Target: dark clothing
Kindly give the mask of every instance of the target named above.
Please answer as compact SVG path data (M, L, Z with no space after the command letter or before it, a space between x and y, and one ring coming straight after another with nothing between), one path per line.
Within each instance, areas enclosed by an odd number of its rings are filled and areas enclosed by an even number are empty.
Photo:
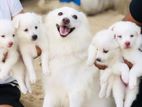
M5 105L10 105L14 107L24 107L20 102L19 98L20 100L20 91L16 85L12 83L13 84L0 84L0 105L7 104Z
M131 14L134 19L139 22L142 23L142 0L132 0L131 4L130 2L130 8L129 6L130 12ZM139 91L137 97L133 103L131 107L142 107L142 78L141 81L139 85Z
M142 0L132 0L131 4L130 2L130 8L129 6L130 12L133 18L137 21L142 23Z

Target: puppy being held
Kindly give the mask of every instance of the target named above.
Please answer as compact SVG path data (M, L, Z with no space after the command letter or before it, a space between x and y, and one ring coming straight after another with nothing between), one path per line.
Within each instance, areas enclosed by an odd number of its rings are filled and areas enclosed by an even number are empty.
M128 100L124 101L126 102L125 107L130 107L132 103L135 99L138 92L139 81L139 77L142 76L142 68L141 66L142 62L141 57L142 59L142 52L140 48L142 41L142 37L140 33L141 32L140 27L139 27L134 23L126 21L120 21L111 26L110 29L114 32L116 36L116 40L118 43L121 49L122 55L123 55L123 59L128 65L130 69L129 76L129 86L130 90L128 91L127 92L127 97L129 97Z
M10 76L11 76L16 79L19 85L21 92L25 94L28 92L31 92L31 88L29 83L29 79L27 74L26 69L21 59L20 58L17 47L15 31L12 21L6 20L0 20L0 30L1 28L0 33L0 79L5 80Z
M109 97L112 89L113 96L115 100L116 106L117 107L123 107L124 102L123 101L125 97L125 86L122 81L123 80L126 84L128 84L129 70L129 69L125 63L123 62L119 46L115 39L115 37L114 33L110 30L102 30L96 34L89 48L88 53L88 65L93 65L93 64L97 67L100 72L100 83L101 89L99 95L100 98L107 97ZM122 80L121 81L120 75L122 78Z
M34 58L39 55L38 54L37 49L42 51L41 56L42 69L43 73L49 73L48 66L48 49L47 38L45 34L44 26L41 19L41 16L38 15L34 13L25 13L17 15L14 19L14 23L16 30L16 34L18 37L18 42L19 48L23 58L23 60L25 64L28 71L31 83L35 83L36 79L36 76L35 71L33 65L33 58Z

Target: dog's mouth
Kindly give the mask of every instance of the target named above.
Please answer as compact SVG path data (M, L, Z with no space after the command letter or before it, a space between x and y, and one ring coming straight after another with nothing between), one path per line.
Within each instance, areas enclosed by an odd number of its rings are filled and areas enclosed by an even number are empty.
M75 27L72 27L72 28L68 26L64 25L60 25L56 24L57 29L61 37L66 37L75 30Z

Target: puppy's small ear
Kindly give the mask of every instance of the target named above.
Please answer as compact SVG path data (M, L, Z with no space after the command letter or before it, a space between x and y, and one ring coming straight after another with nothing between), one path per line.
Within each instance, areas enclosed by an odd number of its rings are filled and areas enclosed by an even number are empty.
M138 26L136 26L136 29L137 35L141 35L141 28Z
M113 25L108 28L108 29L112 31L114 31L115 26Z
M14 17L13 20L13 24L16 29L18 29L18 28L20 25L20 21L21 15L18 15Z

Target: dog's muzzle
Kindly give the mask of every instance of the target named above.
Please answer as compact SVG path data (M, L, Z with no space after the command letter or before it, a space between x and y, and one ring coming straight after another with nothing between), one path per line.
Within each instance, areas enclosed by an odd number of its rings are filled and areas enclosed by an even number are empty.
M66 37L75 30L75 27L70 27L70 20L68 18L64 18L62 21L62 24L61 25L57 24L56 25L58 31L61 37Z

